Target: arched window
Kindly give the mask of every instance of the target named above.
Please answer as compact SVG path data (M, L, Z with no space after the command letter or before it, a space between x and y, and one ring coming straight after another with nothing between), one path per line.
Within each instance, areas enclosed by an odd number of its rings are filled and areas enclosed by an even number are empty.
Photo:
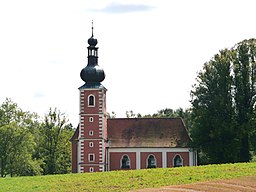
M95 105L95 96L93 95L89 95L88 98L88 106L90 107L94 107Z
M147 168L156 168L156 160L154 156L155 155L149 155L147 161Z
M129 155L123 155L123 156L121 160L121 168L128 169L130 168L130 160L128 156Z
M176 155L173 160L173 166L175 167L179 167L183 166L183 160L180 155Z

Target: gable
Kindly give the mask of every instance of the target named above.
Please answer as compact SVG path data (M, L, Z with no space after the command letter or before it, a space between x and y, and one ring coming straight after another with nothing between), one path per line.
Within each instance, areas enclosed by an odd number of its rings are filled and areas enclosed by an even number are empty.
M108 138L110 142L110 147L188 147L190 140L188 133L181 118L117 118L115 119L108 119L107 125L108 127Z

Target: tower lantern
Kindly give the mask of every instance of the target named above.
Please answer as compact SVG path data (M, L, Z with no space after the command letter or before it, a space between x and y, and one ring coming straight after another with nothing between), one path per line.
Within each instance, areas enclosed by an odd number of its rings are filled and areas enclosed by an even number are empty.
M82 69L80 75L81 79L85 82L85 86L90 87L98 87L102 84L99 84L105 79L105 75L104 71L98 64L98 47L96 47L97 43L98 43L97 39L94 38L93 31L93 25L92 27L92 35L88 40L88 42L89 46L87 47L88 51L88 63L86 67Z

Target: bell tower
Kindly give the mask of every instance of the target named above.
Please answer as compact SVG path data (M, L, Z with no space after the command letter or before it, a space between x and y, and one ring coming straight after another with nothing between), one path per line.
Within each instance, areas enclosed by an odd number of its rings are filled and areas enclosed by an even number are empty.
M79 125L78 148L78 155L77 153L78 161L77 160L78 168L78 172L101 172L106 171L106 151L107 129L106 102L106 93L107 89L100 83L105 79L105 74L103 69L98 65L98 53L97 40L94 36L93 31L93 24L92 26L92 36L88 40L88 62L86 67L81 70L80 76L84 83L79 89L80 99L80 111L79 115L80 121Z

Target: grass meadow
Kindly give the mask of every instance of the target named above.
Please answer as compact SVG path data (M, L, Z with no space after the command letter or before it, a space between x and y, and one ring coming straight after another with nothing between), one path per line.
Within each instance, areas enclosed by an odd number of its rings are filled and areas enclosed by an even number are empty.
M205 181L209 181L221 179L226 179L237 178L243 176L251 176L256 175L256 163L239 163L233 164L212 165L192 167L168 168L162 168L138 170L122 171L117 171L98 173L69 174L63 175L32 176L7 178L0 178L0 191L17 192L55 192L59 192L96 191L98 192L103 191L126 191L145 188L153 188L163 186L186 184Z

